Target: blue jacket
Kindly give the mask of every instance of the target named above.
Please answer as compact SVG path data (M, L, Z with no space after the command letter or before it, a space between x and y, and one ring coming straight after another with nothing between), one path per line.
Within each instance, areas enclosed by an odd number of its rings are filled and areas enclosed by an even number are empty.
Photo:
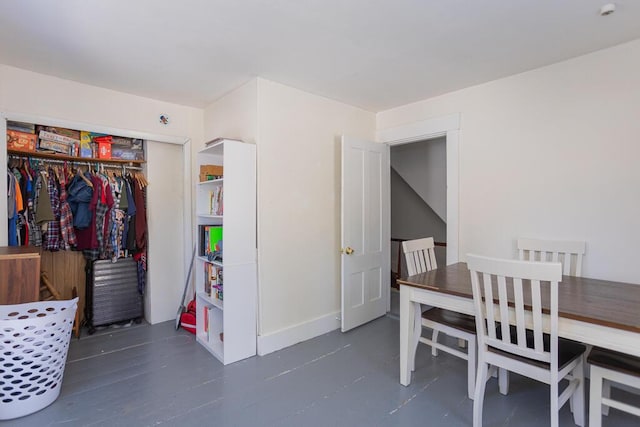
M76 175L72 180L68 187L68 196L67 200L71 209L73 217L73 226L80 229L88 228L91 224L92 214L89 207L93 194L93 189L80 177Z

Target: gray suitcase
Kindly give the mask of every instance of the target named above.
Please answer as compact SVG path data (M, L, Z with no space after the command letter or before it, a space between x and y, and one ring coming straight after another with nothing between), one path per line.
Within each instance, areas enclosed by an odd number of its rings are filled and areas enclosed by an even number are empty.
M138 290L137 263L134 258L119 258L115 264L109 260L100 260L93 262L92 275L87 287L87 300L90 304L87 318L90 334L94 331L96 326L105 325L117 322L131 320L140 321L143 316L143 306L142 297Z

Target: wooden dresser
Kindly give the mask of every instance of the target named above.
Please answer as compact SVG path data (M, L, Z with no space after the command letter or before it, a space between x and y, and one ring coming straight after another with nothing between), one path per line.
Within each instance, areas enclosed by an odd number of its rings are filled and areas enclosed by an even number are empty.
M39 299L40 277L40 256L38 248L34 247L0 247L0 304L15 304L38 301Z

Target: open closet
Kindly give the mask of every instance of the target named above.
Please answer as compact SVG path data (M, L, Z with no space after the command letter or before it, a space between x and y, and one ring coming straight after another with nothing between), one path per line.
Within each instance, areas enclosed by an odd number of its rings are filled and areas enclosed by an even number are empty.
M109 234L102 246L84 249L63 238L61 233L56 233L58 240L46 238L45 246L37 246L41 255L41 268L65 300L71 298L74 287L81 298L80 313L85 314L84 304L88 297L85 292L87 258L92 263L101 259L110 265L113 260L131 258L135 255L135 275L141 270L141 288L146 284L146 293L138 307L145 307L144 313L134 317L144 317L152 323L167 320L174 315L178 297L172 294L179 292L175 284L182 280L184 263L183 259L184 245L190 245L190 238L184 231L191 229L185 207L190 204L190 194L185 194L189 176L183 172L188 168L189 139L158 136L132 131L86 126L49 119L24 120L22 115L2 116L0 142L6 138L6 145L0 143L0 168L5 180L0 187L4 191L9 188L10 173L17 178L16 173L31 175L32 193L38 177L48 183L50 175L56 184L59 198L61 178L68 198L69 183L81 180L87 185L94 178L100 179L99 188L110 188L117 184L121 193L117 207L122 207L122 186L132 187L130 194L135 198L135 188L142 189L142 210L148 207L146 215L153 223L134 247L126 247L126 240L113 240L114 234ZM81 130L91 133L112 136L116 143L111 145L113 156L81 157L79 147L76 152L54 153L41 151L35 127L39 124L62 127L75 131ZM11 244L34 244L37 234L29 232L29 212L23 219L15 218L15 233L10 236L9 224L4 226L0 233L0 246ZM4 127L16 118L33 127L34 146L16 147L8 134L11 127ZM154 178L158 184L151 192L151 199L147 187L149 144L155 166ZM9 223L8 199L0 200L0 217L5 225ZM152 275L148 271L148 250L148 246L153 246L151 258L156 262ZM159 209L161 205L170 201L167 196L171 196L172 209ZM153 299L150 295L149 281L154 281ZM125 225L117 223L115 237ZM124 134L133 145L126 148L127 138L117 138ZM144 138L143 147L133 137ZM146 239L148 243L146 248L139 244ZM115 229L112 221L106 230ZM28 204L28 195L21 201ZM136 276L136 293L139 284ZM109 210L109 218L115 213ZM111 202L114 206L117 200Z
M148 239L147 218L147 184L145 158L145 142L139 139L98 133L84 130L13 121L6 121L7 246L25 246L39 248L41 259L41 273L63 299L70 299L76 292L80 298L79 311L91 333L98 326L144 318L143 297L147 280Z
M116 162L110 159L86 159L82 162L73 156L62 156L40 152L23 152L8 148L7 176L9 192L8 203L8 246L30 246L40 248L42 263L41 272L43 282L48 282L61 297L76 293L84 297L80 310L91 334L95 327L129 319L139 320L143 317L142 296L146 280L147 238L145 191L147 184L141 166Z

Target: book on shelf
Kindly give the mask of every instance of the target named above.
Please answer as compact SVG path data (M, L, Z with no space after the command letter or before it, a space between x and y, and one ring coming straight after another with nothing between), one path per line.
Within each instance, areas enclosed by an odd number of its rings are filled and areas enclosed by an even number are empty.
M39 131L39 138L44 140L62 143L67 145L80 144L80 139L75 139L67 136L54 133L43 130Z
M216 277L215 285L213 287L215 290L215 298L221 301L223 301L223 272L222 268L218 268L217 272Z
M222 262L223 256L223 229L222 225L200 225L199 230L200 240L199 255L207 257L209 261L215 261Z
M211 289L212 283L211 278L211 274L210 270L211 264L205 262L204 267L204 292L208 295L212 294L211 293Z
M208 335L209 329L209 310L207 306L203 307L203 319L204 317L203 324L203 328L204 332Z
M212 296L218 299L223 299L219 298L218 293L221 292L222 280L222 267L217 266L209 263L205 263L204 272L204 291L208 296Z
M208 197L209 199L209 208L208 213L211 215L223 215L223 187L218 185L213 191L209 191Z
M80 140L80 131L71 129L63 128L55 126L51 126L35 125L35 133L38 134L42 131L46 132L50 134L54 134L67 137L73 140Z
M47 152L49 151L66 155L71 156L75 156L75 149L76 145L52 140L44 139L40 136L38 147L41 151Z

